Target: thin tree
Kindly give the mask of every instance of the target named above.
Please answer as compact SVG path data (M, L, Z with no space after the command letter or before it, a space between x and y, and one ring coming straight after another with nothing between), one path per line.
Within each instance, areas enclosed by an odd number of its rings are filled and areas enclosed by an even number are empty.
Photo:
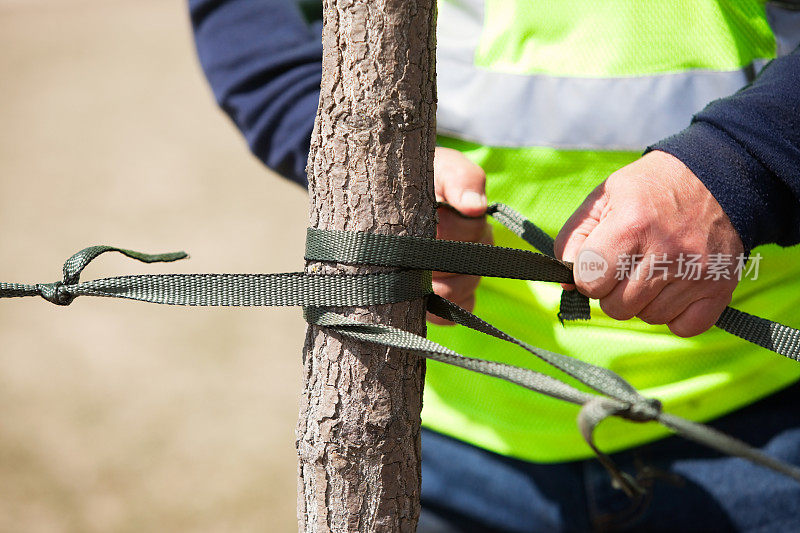
M308 164L311 227L433 237L435 233L435 207L433 187L433 156L435 144L435 0L324 0L323 69L320 101ZM408 353L347 340L316 327L309 327L304 348L304 386L297 432L299 462L298 513L300 528L305 531L414 531L419 513L420 477L420 415L425 364ZM360 320L390 324L420 334L425 330L423 301L344 310ZM377 269L317 263L306 268L315 272L373 272Z

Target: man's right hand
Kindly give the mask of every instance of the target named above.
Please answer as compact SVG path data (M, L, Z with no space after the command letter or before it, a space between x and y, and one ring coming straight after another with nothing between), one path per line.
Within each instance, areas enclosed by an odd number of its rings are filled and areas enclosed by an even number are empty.
M439 223L437 229L437 238L441 239L492 244L492 232L485 216L487 202L485 193L486 177L485 172L477 165L473 163L460 152L449 148L437 147L434 160L434 179L436 199L441 202L445 202L465 216L461 216L446 208L438 208ZM470 311L475 307L475 291L480 281L480 277L453 273L433 272L433 288L435 293ZM434 315L428 314L428 321L441 325L452 325L450 321L445 321Z

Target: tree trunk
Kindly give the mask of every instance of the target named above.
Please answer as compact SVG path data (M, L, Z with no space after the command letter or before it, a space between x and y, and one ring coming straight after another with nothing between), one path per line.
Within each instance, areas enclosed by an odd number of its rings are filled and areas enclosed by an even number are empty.
M433 187L433 156L435 144L435 0L324 0L323 71L320 101L309 158L310 224L319 228L434 237L435 233L435 207ZM414 531L419 513L420 477L420 415L425 364L411 354L347 340L309 326L304 351L304 386L297 432L299 462L298 515L301 530L307 531ZM417 301L342 311L360 320L389 324L423 335L425 330L423 301ZM376 272L377 268L314 263L306 268L315 272Z

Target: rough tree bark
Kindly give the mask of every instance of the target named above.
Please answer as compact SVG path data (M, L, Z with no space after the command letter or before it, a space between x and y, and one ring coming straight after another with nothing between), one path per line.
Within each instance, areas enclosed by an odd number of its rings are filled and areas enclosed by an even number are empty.
M434 237L435 233L435 208L433 188L433 155L435 144L435 0L324 0L323 73L320 102L309 159L310 222L313 227ZM425 364L407 353L356 343L309 326L304 351L304 385L297 435L299 461L298 512L300 528L305 531L414 531L419 513L420 475L420 414ZM422 300L362 309L345 309L346 313L361 320L384 323L424 334L425 326ZM315 263L306 267L313 272L373 272L379 269Z

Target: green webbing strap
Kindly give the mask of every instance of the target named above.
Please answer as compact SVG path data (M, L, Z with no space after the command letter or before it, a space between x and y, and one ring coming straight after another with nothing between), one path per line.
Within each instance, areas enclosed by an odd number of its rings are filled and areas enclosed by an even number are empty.
M505 227L524 240L543 254L555 258L554 243L554 239L549 235L519 213L508 206L498 203L494 203L487 206L487 214L491 216Z
M800 362L800 331L776 322L757 317L727 306L715 325L724 330L743 339Z
M423 269L427 270L496 277L569 283L573 282L572 269L556 259L535 252L459 241L440 240L409 236L383 235L370 233L327 230L308 228L305 259L316 261L328 261L349 264L360 264Z
M554 239L519 213L504 204L495 203L488 206L487 213L515 234L545 255L555 258ZM561 322L577 320L587 320L591 319L589 298L575 290L567 291L562 292L558 317Z
M49 284L25 285L0 283L0 298L40 295L50 302L60 305L68 305L76 296L99 296L130 299L160 304L192 306L293 306L308 305L331 306L365 306L400 302L421 297L430 292L430 273L426 271L411 270L396 272L360 275L307 275L301 272L274 274L178 274L122 276L95 280L68 285L58 282Z
M309 229L305 259L349 263L362 263L380 266L407 268L412 267L448 272L497 277L568 283L573 282L572 265L549 256L520 250L488 246L481 244L410 237ZM743 339L800 362L800 330L727 307L715 326ZM513 232L541 251L552 253L552 239L531 222L509 207L502 204L492 204L486 211ZM583 319L589 317L588 298L576 291L563 291L559 316L561 320ZM429 254L420 259L422 249ZM493 256L492 250L497 250L499 255Z
M449 301L436 295L429 296L427 308L430 312L445 319L514 344L520 347L598 392L605 394L626 402L650 401L642 397L635 388L617 374L607 369L585 362L581 360L532 346L516 338L509 335Z
M591 316L590 311L590 303L589 298L576 290L563 290L561 294L558 317L562 324L566 321L583 320L590 320Z
M349 264L389 265L404 268L424 268L429 270L507 278L561 282L568 283L573 281L571 264L555 260L554 239L517 212L503 204L495 203L489 205L486 212L515 234L527 242L542 254L537 254L521 250L454 241L426 239L406 236L400 237L359 232L336 232L307 228L306 259L320 261L332 261ZM558 316L561 321L590 319L589 298L576 291L562 291L560 308ZM445 207L457 214L463 216L449 204L439 202L437 207Z
M0 298L39 296L57 305L69 305L77 296L98 296L130 299L162 304L196 306L362 306L401 302L421 297L431 292L431 272L423 270L406 270L394 272L357 275L338 274L330 275L309 275L302 272L274 274L177 274L124 276L80 282L80 273L90 261L106 251L117 251L137 260L148 263L174 261L188 256L183 252L151 255L105 246L95 246L79 251L64 263L63 280L55 283L31 285L0 283Z
M715 325L719 328L750 342L800 362L800 331L785 325L748 314L727 306ZM553 239L529 220L511 208L503 204L491 204L486 211L508 229L546 255L554 257ZM562 291L559 315L560 321L590 318L589 299L577 291ZM564 264L571 268L569 262Z
M81 272L88 264L100 255L107 252L117 252L129 257L145 263L166 262L171 262L187 258L189 255L182 251L180 252L157 254L146 254L135 251L108 246L94 246L86 248L75 254L66 261L62 268L63 274L63 283L68 284L78 283Z
M360 340L407 350L418 355L503 379L541 393L583 406L577 421L582 434L619 486L629 494L642 490L631 477L621 471L593 443L593 429L609 415L638 422L657 421L681 435L728 454L740 456L800 481L800 469L773 459L739 441L704 426L662 412L658 400L645 398L617 374L574 358L536 348L505 333L432 292L430 270L570 283L572 279L571 266L547 255L469 243L417 238L317 230L310 230L306 256L308 260L401 267L402 271L364 275L287 273L283 274L177 274L126 276L83 282L79 280L83 268L100 254L112 250L144 262L173 261L187 256L183 253L151 255L105 246L86 248L65 262L62 282L32 285L0 283L0 298L40 295L55 304L67 305L79 295L116 297L176 305L302 305L308 322ZM388 326L362 323L325 309L334 306L368 306L414 299L428 294L427 310L448 320L517 345L602 395L586 393L554 378L531 370L496 362L462 356L423 337ZM738 336L797 360L800 331L728 308L717 325ZM494 203L489 213L543 252L552 254L552 239L509 207Z
M630 495L645 491L629 474L622 471L594 444L593 433L596 426L607 417L615 416L636 422L660 422L682 436L722 452L749 460L800 481L800 468L776 460L740 441L706 426L688 421L662 412L660 402L641 396L624 380L612 372L583 362L569 370L572 377L609 396L599 396L584 392L552 377L532 370L502 363L464 356L421 336L386 325L366 324L330 311L314 307L304 307L304 316L309 323L328 328L342 335L362 341L402 349L423 357L502 379L548 396L582 406L578 420L579 427L584 438L611 475L616 485ZM550 358L542 354L543 350L534 348L508 335L439 296L432 294L428 298L428 311L453 322L513 343L549 362ZM546 352L559 358L567 357Z

